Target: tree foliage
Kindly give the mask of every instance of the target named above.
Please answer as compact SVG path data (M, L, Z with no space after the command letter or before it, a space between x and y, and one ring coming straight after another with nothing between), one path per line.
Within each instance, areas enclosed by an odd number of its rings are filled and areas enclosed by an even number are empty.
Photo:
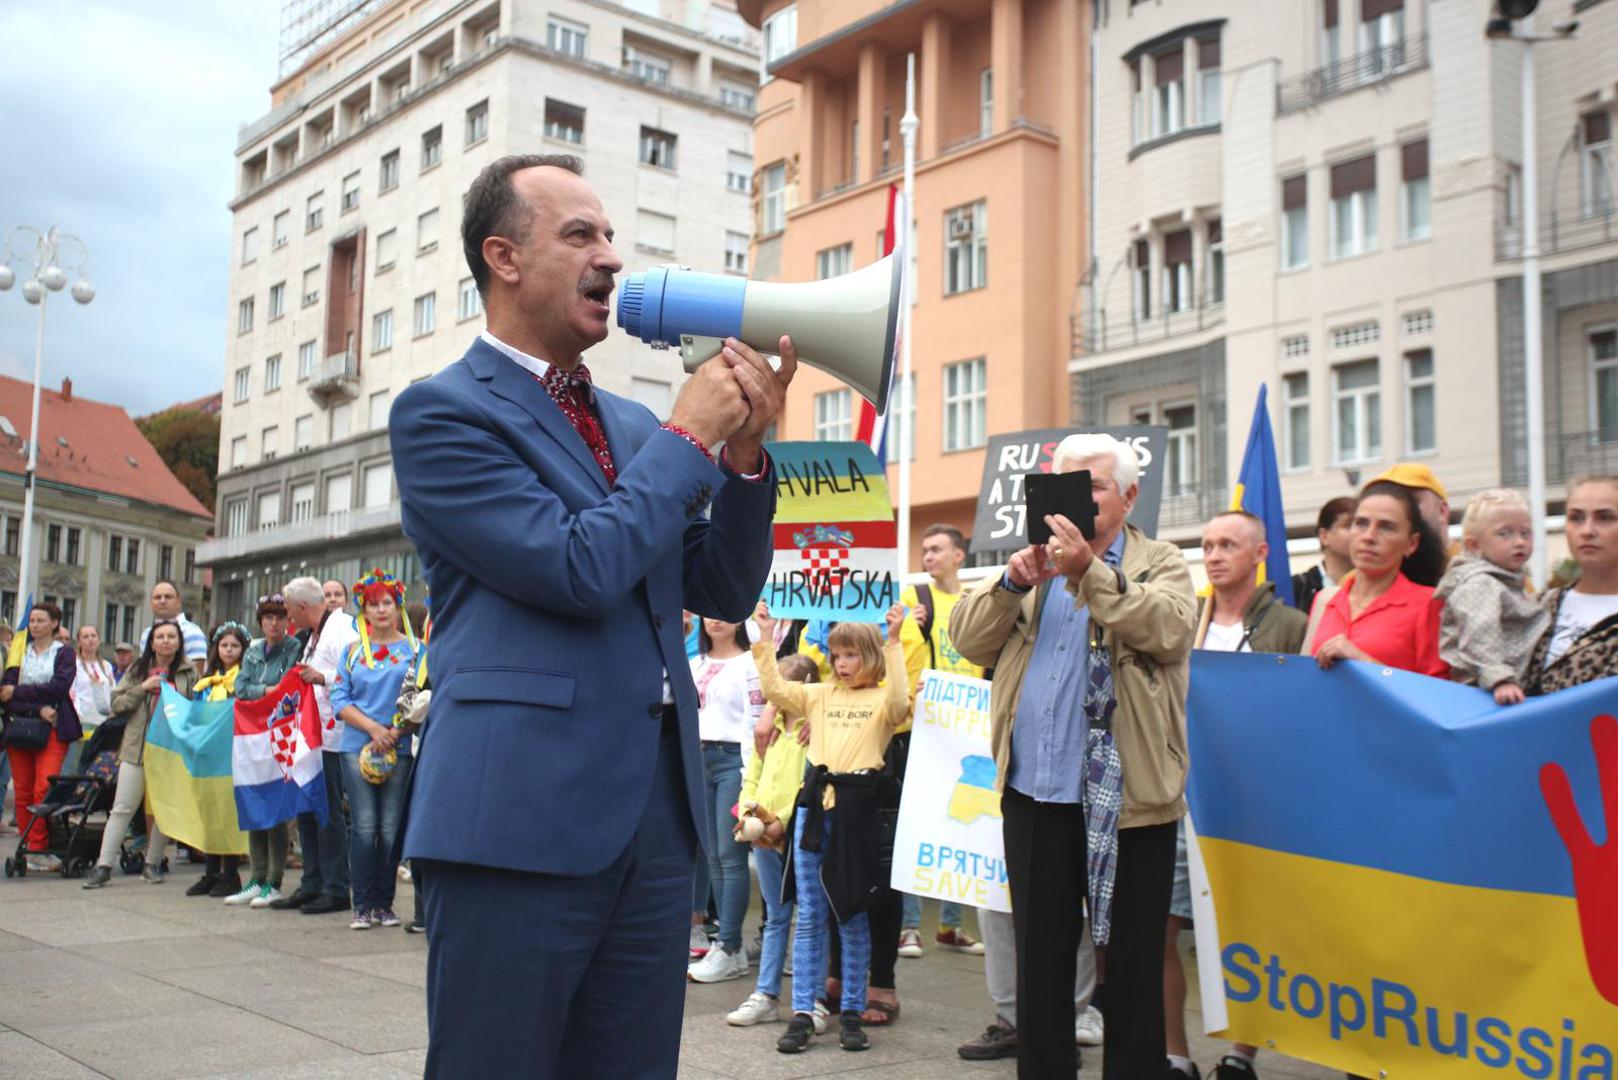
M138 427L173 473L204 506L212 510L215 500L220 432L220 418L195 409L172 408L136 421Z

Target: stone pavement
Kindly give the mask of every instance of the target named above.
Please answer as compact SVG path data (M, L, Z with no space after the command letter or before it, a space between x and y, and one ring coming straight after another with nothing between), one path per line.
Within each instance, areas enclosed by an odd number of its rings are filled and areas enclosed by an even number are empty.
M420 1076L425 1056L424 938L393 930L349 931L345 918L225 907L220 901L181 895L201 869L180 863L160 887L117 873L109 887L90 893L52 873L0 881L0 1078L169 1078L223 1076L270 1080ZM963 1063L953 1048L982 1030L989 1020L980 959L930 948L925 959L900 961L903 1015L895 1028L873 1032L870 1051L848 1055L824 1038L802 1056L780 1056L772 1044L782 1025L730 1029L722 1017L751 991L751 980L690 987L679 1077L683 1080L763 1080L852 1074L863 1080L946 1077L1005 1078L1016 1074L1012 1062ZM1263 1076L1321 1080L1342 1075L1271 1055ZM1197 1040L1197 1060L1209 1066L1221 1051L1212 1041ZM1083 1078L1100 1077L1099 1052L1086 1055ZM411 911L410 887L402 884L397 909ZM0 837L9 854L15 835Z

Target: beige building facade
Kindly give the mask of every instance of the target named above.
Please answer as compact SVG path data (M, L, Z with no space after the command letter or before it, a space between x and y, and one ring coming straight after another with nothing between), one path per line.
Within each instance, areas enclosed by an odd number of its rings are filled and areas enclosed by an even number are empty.
M353 581L364 567L383 565L420 590L420 566L400 530L394 468L409 468L409 447L390 446L386 426L393 395L458 359L484 327L483 312L460 246L460 199L481 167L508 153L569 153L579 156L616 229L626 272L674 260L710 272L746 273L750 232L751 126L758 87L757 35L728 4L671 0L390 0L331 38L271 89L271 111L241 129L219 458L218 535L198 555L215 572L216 610L235 618L251 612L255 599L301 571ZM616 332L586 357L600 384L666 414L681 376L678 360Z

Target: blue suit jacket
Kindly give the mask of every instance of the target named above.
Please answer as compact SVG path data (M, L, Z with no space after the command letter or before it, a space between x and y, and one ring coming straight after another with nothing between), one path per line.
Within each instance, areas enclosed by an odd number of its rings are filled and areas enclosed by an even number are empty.
M434 608L431 671L433 702L412 784L403 855L562 875L585 875L603 870L627 848L642 815L659 751L665 669L675 692L689 811L698 838L705 834L695 692L685 652L681 608L734 622L747 618L763 588L772 556L773 472L754 483L716 466L637 403L598 390L597 405L619 475L611 489L583 440L533 376L480 339L460 362L400 393L391 410L390 429L405 532L420 553Z

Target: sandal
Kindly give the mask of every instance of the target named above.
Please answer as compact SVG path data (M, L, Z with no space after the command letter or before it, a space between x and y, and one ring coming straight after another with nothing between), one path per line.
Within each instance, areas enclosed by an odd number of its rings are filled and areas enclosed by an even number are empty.
M860 1018L862 1025L869 1027L879 1027L891 1025L896 1022L900 1014L900 1004L896 1002L869 1000L866 1007Z

